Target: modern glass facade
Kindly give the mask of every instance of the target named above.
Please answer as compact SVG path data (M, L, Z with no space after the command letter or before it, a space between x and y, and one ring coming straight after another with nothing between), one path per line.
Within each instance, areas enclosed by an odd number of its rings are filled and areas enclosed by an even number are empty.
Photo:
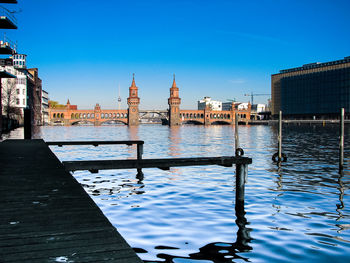
M350 68L344 68L342 69L319 72L289 77L281 79L281 107L284 114L291 115L299 114L312 115L324 115L339 114L340 108L344 108L347 113L350 109Z
M272 113L275 117L281 109L284 116L291 118L323 118L333 118L339 116L340 108L345 108L346 113L350 113L350 61L348 57L343 60L324 63L315 63L302 66L304 67L286 70L281 70L279 74L272 75L271 89L273 100L273 111Z

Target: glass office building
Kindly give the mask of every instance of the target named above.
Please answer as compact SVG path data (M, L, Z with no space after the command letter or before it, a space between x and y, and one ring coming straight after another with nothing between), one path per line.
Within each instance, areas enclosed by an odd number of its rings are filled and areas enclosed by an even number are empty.
M277 74L271 76L272 111L272 115L276 117L281 109L284 116L291 119L306 119L315 118L319 119L336 118L339 116L340 108L344 108L348 119L350 108L350 57L343 58L345 59L324 63L314 63L305 65L301 67L284 70Z

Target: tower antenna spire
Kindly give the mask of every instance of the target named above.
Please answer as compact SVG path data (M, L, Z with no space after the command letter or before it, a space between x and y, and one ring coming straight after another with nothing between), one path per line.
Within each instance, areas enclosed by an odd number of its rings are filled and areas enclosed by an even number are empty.
M122 100L121 101L120 90L120 83L118 83L118 109L119 111L121 106L121 102Z

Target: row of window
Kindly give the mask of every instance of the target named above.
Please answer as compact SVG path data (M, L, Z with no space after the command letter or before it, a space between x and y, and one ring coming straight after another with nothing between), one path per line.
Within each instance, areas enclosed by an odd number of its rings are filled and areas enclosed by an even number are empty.
M25 66L25 62L23 61L14 61L14 66L19 66L17 65L24 66Z
M16 94L19 95L20 95L20 89L16 89ZM24 95L26 94L26 90L24 88L22 91L23 96Z
M17 98L16 101L16 105L20 105L20 99ZM24 98L23 100L23 105L25 105L25 101L26 102Z
M180 118L187 119L202 119L204 118L204 114L196 113L182 113L181 115L180 113ZM229 114L212 114L211 112L210 117L212 119L231 119L231 115ZM248 116L245 114L238 114L238 117L242 118L246 118Z
M17 54L12 57L15 59L25 59L26 57L26 55L22 54Z
M72 113L71 115L71 119L94 119L96 114L92 113ZM112 113L101 113L101 119L122 118L127 118L127 113ZM64 113L54 113L53 116L53 118L64 118ZM97 119L98 117L98 115L96 115Z
M16 78L16 84L24 84L25 86L26 82L26 79L24 78Z

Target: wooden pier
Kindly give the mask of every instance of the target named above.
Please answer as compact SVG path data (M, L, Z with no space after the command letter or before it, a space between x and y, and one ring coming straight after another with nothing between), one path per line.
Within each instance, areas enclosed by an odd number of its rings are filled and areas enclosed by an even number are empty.
M64 167L43 140L6 140L0 144L0 262L117 262L130 263L142 261L108 220L97 206L80 185Z
M202 157L186 158L142 159L144 141L73 141L45 142L41 140L6 140L0 144L0 263L17 262L112 262L128 263L143 262L117 231L81 186L68 171L87 170L91 172L107 169L123 169L132 168L137 169L137 178L143 180L142 168L159 168L167 171L170 167L185 166L218 165L226 167L236 166L236 209L244 210L244 190L248 164L253 163L251 158L240 156ZM103 160L69 161L61 163L48 146L91 145L95 146L112 144L137 145L136 159L130 160Z

